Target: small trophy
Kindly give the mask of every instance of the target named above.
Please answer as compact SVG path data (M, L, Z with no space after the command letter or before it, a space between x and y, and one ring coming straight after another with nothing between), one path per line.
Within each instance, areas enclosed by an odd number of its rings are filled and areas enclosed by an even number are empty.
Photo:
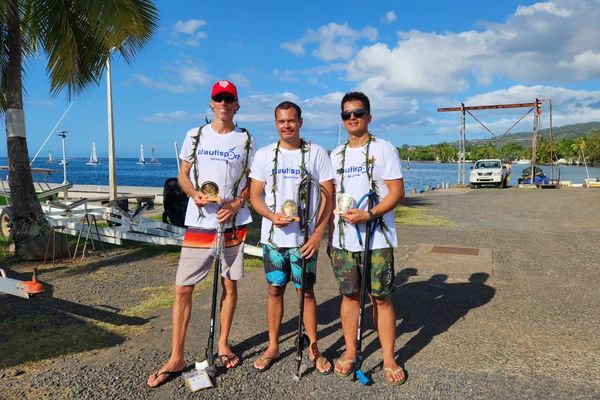
M200 187L200 192L204 194L207 198L208 203L209 202L216 203L220 203L222 199L218 196L219 192L219 188L217 184L211 181L205 181Z
M293 200L286 200L282 205L281 210L284 215L289 222L296 221L297 223L300 219L297 214L298 214L298 207L297 203Z
M354 201L353 197L349 194L345 193L340 193L337 198L337 210L336 208L337 213L341 215L345 213L354 207Z

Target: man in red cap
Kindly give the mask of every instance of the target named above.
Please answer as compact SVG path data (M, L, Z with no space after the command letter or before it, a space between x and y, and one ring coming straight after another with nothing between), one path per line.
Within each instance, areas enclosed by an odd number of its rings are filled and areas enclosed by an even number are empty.
M239 107L237 89L232 82L221 80L213 85L210 104L214 117L211 123L188 130L180 153L181 167L178 179L181 188L189 197L185 220L186 232L183 243L176 277L171 356L161 369L149 376L147 384L154 388L180 375L185 366L184 359L184 342L191 315L192 295L195 286L207 277L214 260L213 248L218 225L225 224L224 247L221 260L221 274L222 294L220 304L220 335L217 347L217 353L224 368L232 368L240 364L240 359L229 346L228 339L237 300L237 281L243 277L243 246L247 231L246 226L252 221L246 202L248 196L247 177L256 145L247 130L235 126L233 118Z

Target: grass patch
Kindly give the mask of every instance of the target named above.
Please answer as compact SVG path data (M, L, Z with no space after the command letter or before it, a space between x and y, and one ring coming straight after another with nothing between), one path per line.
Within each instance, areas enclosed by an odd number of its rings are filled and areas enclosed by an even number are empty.
M23 307L10 300L0 306L0 314L4 315L0 322L0 369L25 363L37 362L45 359L63 356L69 354L112 346L123 341L123 337L65 313L31 303Z
M401 205L402 206L397 207L395 211L396 222L402 224L420 226L448 226L451 224L448 219L435 215L434 210L430 208L420 207L409 207Z

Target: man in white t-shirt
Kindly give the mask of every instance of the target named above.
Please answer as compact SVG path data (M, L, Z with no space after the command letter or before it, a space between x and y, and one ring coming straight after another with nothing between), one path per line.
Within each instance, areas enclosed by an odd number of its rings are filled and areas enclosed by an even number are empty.
M369 133L368 126L371 121L370 102L367 96L360 92L349 92L343 98L341 104L341 116L349 137L347 143L338 147L331 153L332 166L336 174L335 181L337 212L333 214L330 227L330 254L333 268L342 296L341 319L346 351L335 363L335 374L345 377L354 371L357 353L356 342L360 304L361 276L357 261L362 255L366 223L371 222L374 228L371 243L371 271L368 281L368 290L374 309L374 318L383 353L383 364L387 382L393 385L402 384L405 380L405 371L396 362L394 352L396 325L395 311L389 295L394 288L394 248L397 244L394 216L394 210L404 195L404 185L399 156L393 145L386 141L375 137ZM366 194L372 190L377 193L379 202L372 209L368 210Z
M304 141L300 136L300 129L302 125L301 110L296 104L286 101L275 107L275 123L280 138L277 142L258 150L252 163L251 174L250 197L254 210L262 216L261 241L263 245L263 261L268 285L267 314L269 341L268 349L254 362L254 368L260 372L266 371L279 356L279 336L284 306L284 294L287 283L291 280L300 296L302 258L306 259L304 326L310 341L308 357L320 374L330 374L334 365L318 350L316 304L313 288L316 280L316 264L319 246L333 205L333 173L327 152L320 146ZM302 191L305 187L307 171L311 173L315 181L312 185L310 214L315 214L309 229L310 237L305 244L299 221L295 220ZM320 205L315 199L322 193Z
M181 188L190 197L185 218L186 232L183 242L176 278L175 301L173 308L173 330L171 356L161 369L149 376L147 383L150 387L156 387L181 374L184 367L184 342L191 314L192 296L195 285L206 278L214 262L213 248L218 225L223 223L225 228L223 255L221 261L221 274L222 294L220 304L220 335L217 347L217 353L225 368L232 368L240 364L240 359L230 348L228 339L237 300L237 281L243 277L243 244L247 233L246 225L251 222L250 212L245 204L248 196L247 177L256 143L247 130L236 127L232 120L239 107L237 89L233 83L223 80L212 85L210 106L215 116L211 123L188 131L185 137L180 155L181 167L178 179Z

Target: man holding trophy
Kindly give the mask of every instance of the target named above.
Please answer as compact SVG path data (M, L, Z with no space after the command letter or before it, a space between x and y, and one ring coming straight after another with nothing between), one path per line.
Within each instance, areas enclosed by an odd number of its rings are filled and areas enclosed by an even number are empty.
M330 253L333 269L343 298L340 312L346 352L335 362L335 373L344 377L359 370L362 360L360 345L362 337L356 339L364 307L364 299L361 303L361 291L369 295L373 304L374 321L383 353L383 365L387 382L393 385L402 384L405 380L405 372L397 363L394 357L394 348L396 329L395 311L389 295L394 287L394 249L397 245L394 210L404 195L403 178L399 156L394 146L384 140L375 137L367 129L371 121L370 102L367 96L360 92L349 92L343 98L341 104L341 117L349 139L331 153L332 166L335 171L336 208L330 226ZM364 281L362 273L366 268L367 272Z
M183 243L176 277L175 298L173 309L172 346L170 358L162 368L148 378L147 384L151 387L156 387L179 375L184 367L184 342L191 315L192 295L195 285L206 278L212 266L215 256L212 249L220 225L224 230L224 246L221 259L221 283L223 289L220 304L220 335L217 348L217 354L225 368L232 368L240 364L240 358L232 352L228 340L237 300L237 281L243 277L243 245L246 235L246 225L251 222L250 212L245 204L248 196L247 177L255 148L254 140L247 131L234 126L233 118L239 107L237 89L233 83L223 79L212 86L210 105L214 115L212 122L199 128L193 128L187 132L180 155L181 165L178 181L182 189L189 197L185 221L187 228Z
M279 134L277 142L258 150L252 164L251 173L250 197L254 210L262 216L261 241L263 245L264 265L268 285L267 308L267 317L269 341L268 348L254 363L254 368L260 372L266 371L279 356L279 336L284 307L284 294L287 283L291 280L300 297L300 288L304 286L303 323L309 341L308 358L318 373L327 374L333 371L333 364L320 353L317 344L316 300L313 289L316 279L316 263L319 246L333 206L333 173L327 152L320 146L306 141L299 136L302 124L301 109L296 104L286 101L275 107L275 124ZM312 217L310 221L299 222L299 205L304 204L303 199L314 199L306 202ZM304 244L301 223L306 223L310 238ZM315 182L308 197L305 188L307 179ZM305 259L305 286L301 283L302 259Z

